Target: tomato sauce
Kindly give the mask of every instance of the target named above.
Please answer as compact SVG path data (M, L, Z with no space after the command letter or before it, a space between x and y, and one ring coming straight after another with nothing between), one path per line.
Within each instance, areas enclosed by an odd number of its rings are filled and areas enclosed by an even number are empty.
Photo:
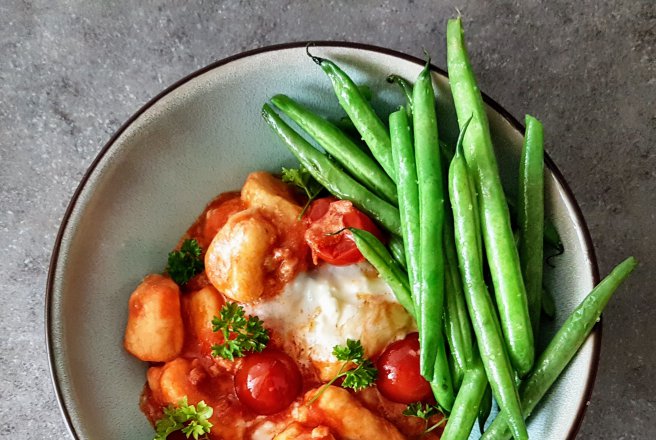
M203 250L206 250L212 240L221 227L228 221L229 217L235 213L246 209L246 205L242 200L238 191L223 193L214 198L205 208L201 214L187 231L180 241L179 246L184 240L189 238L197 240Z

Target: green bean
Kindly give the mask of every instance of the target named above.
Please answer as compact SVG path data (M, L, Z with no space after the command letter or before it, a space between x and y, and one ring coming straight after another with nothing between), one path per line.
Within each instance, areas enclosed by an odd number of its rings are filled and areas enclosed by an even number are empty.
M534 369L522 385L520 391L524 418L528 418L543 397L575 355L591 331L614 292L636 267L638 261L633 257L629 257L613 269L611 273L595 287L567 319L548 345L537 361ZM510 438L506 423L506 412L502 411L496 418L481 438L486 440Z
M543 313L550 319L553 320L556 315L556 310L554 298L549 290L543 287L542 290L542 299L541 304Z
M447 357L448 362L453 385L454 392L456 396L462 383L464 376L465 372L456 362L452 352L450 350ZM444 321L444 333L448 344L451 342L451 335L449 334L450 328L447 324L448 320L448 314L445 310Z
M560 252L565 251L559 234L555 226L548 218L544 218L544 232L543 240L544 244L547 244ZM511 219L511 222L514 226L514 219L517 219L518 213L517 207L514 199L510 196L506 196L506 199Z
M284 95L277 95L270 99L273 104L313 138L326 152L332 156L357 180L370 190L392 204L397 204L396 185L374 159L361 150L352 140L334 125L288 97Z
M345 134L346 134L353 143L365 154L373 159L373 156L369 148L362 139L360 134L357 130L348 116L344 116L336 120L330 120L330 122L338 128Z
M519 173L518 223L519 229L519 243L518 248L534 338L538 336L541 311L543 255L544 205L544 184L543 129L542 124L532 116L526 115L526 129Z
M479 408L484 397L488 382L484 368L478 355L470 369L466 371L463 382L457 395L451 412L444 431L440 439L443 440L467 440L479 414Z
M470 173L468 173L470 196L474 204L473 206L479 207L477 202L478 196L475 189L475 185ZM462 144L465 134L470 123L471 123L472 117L470 117L462 126L456 144ZM481 231L479 209L472 209L473 221L474 221L473 226L477 231ZM482 253L483 249L481 234L476 234L476 238L479 256L480 260L483 261ZM449 157L449 165L455 154L455 147ZM448 185L448 166L446 170L447 178L447 187ZM452 215L450 215L451 223L453 223ZM443 149L442 151L447 155L447 151Z
M412 293L417 310L421 307L419 279L420 265L419 202L418 197L417 174L414 152L411 140L411 131L406 113L401 109L390 114L389 118L391 143L397 181L397 189L399 204L400 217L407 269ZM420 333L423 332L420 313L417 313L417 325Z
M372 234L367 231L354 228L349 228L355 243L359 250L378 272L383 280L390 286L398 301L408 312L411 316L415 317L415 307L413 302L407 277L394 260L384 245Z
M445 275L445 296L444 321L444 332L449 348L449 353L450 369L454 390L456 393L462 383L464 376L466 366L456 348L460 342L460 333L458 325L458 318L453 316L455 311L451 310L450 297L455 289L453 285L454 283L448 268L446 268ZM444 266L448 266L447 262Z
M374 157L393 180L395 179L394 169L391 151L391 143L387 129L375 112L358 87L347 74L332 61L311 55L308 50L308 54L314 62L320 66L330 79L334 90L340 104L347 114L370 149Z
M419 320L422 326L419 336L420 342L420 369L425 378L431 377L437 391L436 400L449 411L455 398L447 360L443 330L444 289L445 285L444 276L443 234L444 212L444 189L435 106L435 98L429 64L427 63L415 82L413 90L413 127L418 183L419 206L420 264L420 298L418 312L421 316Z
M479 407L479 414L478 416L479 428L481 435L484 431L484 427L486 422L490 415L492 407L492 395L491 388L488 383L486 387L485 393Z
M413 85L406 79L396 74L392 74L387 77L387 82L398 84L402 90L406 98L406 111L408 116L408 120L412 122L412 105ZM440 149L446 160L450 161L453 155L454 151L453 147L441 139L439 141Z
M418 76L413 92L413 105L416 111L413 120L413 126L415 150L415 163L417 170L419 213L419 277L417 281L419 289L420 320L429 319L434 314L442 315L444 301L439 297L443 295L444 284L443 273L442 229L444 221L444 200L442 176L437 129L437 118L435 114L435 99L428 63ZM419 335L422 352L421 358L422 362L421 371L426 376L431 376L432 372L438 331L432 330ZM436 308L430 307L434 303Z
M388 244L388 248L391 254L398 264L405 270L407 270L405 250L402 238L393 234L390 239Z
M445 278L445 323L446 334L452 356L456 362L459 375L454 378L454 385L459 386L462 380L462 375L469 368L473 360L473 349L472 332L459 271L454 238L453 221L451 214L448 209L445 213L444 234Z
M402 90L406 98L406 112L408 116L408 120L412 122L412 103L413 85L406 79L396 74L392 74L387 77L387 82L398 84ZM441 139L439 141L440 149L446 159L450 161L454 153L454 147Z
M456 395L462 383L466 371L472 360L472 351L471 330L459 273L453 233L453 221L450 206L445 209L445 218L443 230L443 234L445 281L444 331L449 348L449 362L454 389ZM442 173L445 180L448 175L448 166L450 159L440 145L442 156ZM448 181L444 180L444 187L448 186Z
M420 353L428 352L434 355L424 357L423 362L434 362L440 352L441 354L439 364L441 370L439 374L447 376L448 382L443 382L431 380L434 372L424 375L429 381L438 401L444 408L449 409L453 402L453 394L449 367L442 335L442 328L435 325L442 325L441 320L434 322L435 317L427 316L432 320L430 328L425 329L423 323L424 316L420 312L425 305L422 290L425 286L422 282L422 259L421 250L425 243L421 241L420 220L419 214L420 210L419 193L415 153L410 140L410 130L406 112L399 110L390 114L390 126L393 156L397 174L397 186L406 259L412 294L417 312L416 319L420 335L420 340L427 331L431 331L435 342L422 342L422 349ZM439 317L442 318L442 311L439 309ZM430 300L428 306L433 306ZM415 114L415 121L419 115Z
M281 138L288 148L319 183L338 198L351 201L356 207L368 215L393 234L401 235L401 228L398 209L369 191L334 164L328 157L317 150L281 119L269 105L265 104L262 109L262 116L277 135Z
M412 121L412 105L413 85L409 81L402 77L398 75L392 74L387 77L387 82L391 83L395 83L399 85L404 94L406 98L406 112L409 120Z
M406 112L400 110L390 114L390 126L393 154L397 175L397 185L406 259L410 284L415 305L417 311L416 318L420 336L429 330L424 328L420 311L423 303L421 276L422 261L420 252L424 242L420 242L419 191L417 183L417 170L415 164L415 155L410 138L410 130ZM426 375L436 396L440 396L438 401L445 409L450 409L453 400L453 394L449 368L442 335L442 329L432 322L430 329L438 339L442 339L440 347L443 353L440 362L441 374L446 374L448 378L447 387L444 382L432 381L431 375ZM434 361L437 357L437 353L433 350L433 357L428 357L429 361ZM430 350L423 348L432 346L424 344L420 353Z
M514 437L518 440L524 440L528 438L522 414L512 368L508 357L495 311L483 275L483 262L479 254L476 236L481 232L476 229L473 212L477 207L472 199L467 164L462 153L462 140L466 134L461 132L458 146L449 170L449 192L454 219L456 247L460 264L460 269L467 304L483 364L494 395L500 407L508 412Z
M497 304L504 335L511 361L522 376L528 373L534 361L534 343L527 301L517 249L514 244L509 214L495 158L484 104L470 64L465 46L461 20L458 18L449 20L447 27L447 62L454 102L460 127L468 118L473 117L464 139L465 155L476 185L476 190L480 197L479 201L483 239L497 299Z

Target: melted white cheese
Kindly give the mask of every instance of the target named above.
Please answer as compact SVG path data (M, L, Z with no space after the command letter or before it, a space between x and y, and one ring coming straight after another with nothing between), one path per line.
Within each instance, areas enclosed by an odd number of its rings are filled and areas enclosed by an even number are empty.
M268 300L248 306L248 313L257 315L276 333L283 337L286 345L292 344L300 358L315 362L328 363L337 361L332 354L334 345L344 345L347 339L361 340L368 357L380 351L389 343L403 337L414 329L414 321L398 303L389 287L367 262L348 266L334 266L325 264L312 271L301 273L278 295Z

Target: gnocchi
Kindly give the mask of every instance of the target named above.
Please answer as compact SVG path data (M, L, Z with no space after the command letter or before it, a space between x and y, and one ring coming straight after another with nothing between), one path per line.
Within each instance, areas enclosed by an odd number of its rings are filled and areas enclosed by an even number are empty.
M124 346L127 351L136 357L144 361L157 362L165 362L173 359L179 355L182 349L184 337L184 328L181 315L179 287L168 277L154 274L147 276L132 294L129 300L129 312L124 341Z

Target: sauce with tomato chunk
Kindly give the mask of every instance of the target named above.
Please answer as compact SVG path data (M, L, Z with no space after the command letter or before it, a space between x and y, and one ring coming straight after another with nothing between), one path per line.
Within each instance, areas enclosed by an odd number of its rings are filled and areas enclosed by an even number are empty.
M312 203L305 214L304 220L308 227L304 237L312 251L313 260L316 265L321 260L334 265L348 265L364 261L364 257L357 248L350 232L345 228L353 228L362 229L370 232L378 238L382 240L382 233L371 219L355 208L351 202L346 200L338 200L333 197L319 198Z
M204 210L191 227L187 231L180 243L187 238L192 238L197 240L202 249L206 249L220 228L227 222L230 216L247 208L240 196L240 192L235 191L223 193L216 197L206 206Z

